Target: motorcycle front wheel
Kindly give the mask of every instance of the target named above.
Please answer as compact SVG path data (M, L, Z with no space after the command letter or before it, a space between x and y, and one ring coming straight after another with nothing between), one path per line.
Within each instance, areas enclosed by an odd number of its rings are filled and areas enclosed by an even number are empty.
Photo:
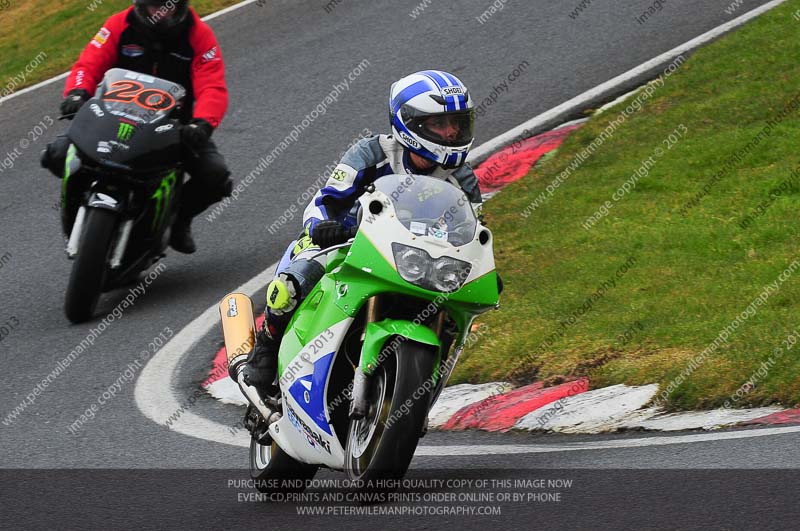
M435 354L431 347L411 341L405 341L400 344L395 354L380 364L373 375L368 412L363 419L351 421L346 446L345 467L350 480L364 482L378 479L400 479L405 475L415 452L427 415L433 385L424 385L432 376Z
M78 253L74 260L71 273L66 292L64 309L67 318L73 323L80 323L89 320L93 314L102 291L107 272L107 262L111 245L117 225L117 214L108 210L93 208L88 211L78 249Z

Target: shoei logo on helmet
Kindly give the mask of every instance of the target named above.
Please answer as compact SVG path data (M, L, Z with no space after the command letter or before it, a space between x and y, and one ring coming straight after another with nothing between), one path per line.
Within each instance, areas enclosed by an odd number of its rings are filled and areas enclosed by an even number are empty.
M235 317L239 314L238 313L237 303L235 298L231 297L228 301L229 309L227 313L228 318L229 317Z
M464 93L462 88L460 87L447 87L441 90L444 95L460 95Z
M417 149L421 148L420 147L420 143L405 133L404 132L400 132L400 136L403 141L407 143L410 147Z

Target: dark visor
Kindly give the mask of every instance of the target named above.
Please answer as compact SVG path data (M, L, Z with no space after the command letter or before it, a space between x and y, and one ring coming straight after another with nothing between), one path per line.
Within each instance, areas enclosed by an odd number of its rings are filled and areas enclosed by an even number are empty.
M473 140L475 115L474 110L454 111L442 113L421 113L403 109L404 124L413 132L423 138L441 145L451 147L456 147L468 144Z

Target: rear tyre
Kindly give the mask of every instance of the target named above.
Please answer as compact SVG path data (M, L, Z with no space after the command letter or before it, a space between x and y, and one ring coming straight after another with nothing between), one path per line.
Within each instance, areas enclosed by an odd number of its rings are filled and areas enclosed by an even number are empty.
M311 465L299 462L290 456L274 441L268 436L260 438L266 443L260 443L255 437L251 438L249 455L250 459L250 474L252 479L256 481L256 488L263 493L289 492L300 492L305 489L307 480L312 480L318 469L317 465ZM252 405L248 410L247 416L257 415L259 424L257 432L267 431L262 417L253 411Z
M369 411L363 419L351 421L345 453L345 467L349 478L354 481L361 481L366 486L367 481L379 479L399 479L404 476L411 462L427 417L432 385L424 385L432 375L435 353L431 347L411 341L404 341L398 348L396 353L380 365L373 376Z
M117 214L107 210L93 208L88 211L77 254L75 258L66 292L65 305L65 315L72 323L80 323L89 320L93 315L107 275L107 262L113 237L117 226Z

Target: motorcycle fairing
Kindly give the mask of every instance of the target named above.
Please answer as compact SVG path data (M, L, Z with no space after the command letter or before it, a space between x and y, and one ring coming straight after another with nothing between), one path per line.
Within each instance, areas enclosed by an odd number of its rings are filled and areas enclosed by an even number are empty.
M384 206L382 213L363 219L351 248L331 253L324 276L299 307L288 326L279 351L279 382L285 406L285 415L268 428L274 441L293 458L304 463L324 465L341 471L344 467L344 451L328 409L333 406L332 400L348 401L349 397L328 396L331 372L351 324L368 299L386 293L398 294L434 302L456 321L461 331L459 343L463 343L470 324L476 315L494 308L498 301L497 283L490 236L481 243L480 232L489 230L481 226L472 240L459 245L455 253L453 245L436 237L411 233L398 219L392 202L386 194L376 190L363 195L360 199L364 212L369 212L370 201L380 201ZM428 290L405 281L396 270L391 244L395 242L425 249L434 259L447 254L472 263L472 268L461 289L447 294ZM385 320L369 326L359 365L374 363L385 341L393 335L402 335L423 343L440 346L439 339L429 327L404 320ZM439 379L439 366L442 353L438 351L434 378Z
M294 459L307 463L321 463L335 469L344 469L344 450L330 421L327 405L332 397L328 396L329 381L334 357L345 337L345 333L353 320L346 317L308 336L308 341L302 342L296 331L288 330L282 342L279 357L279 384L283 396L286 414L269 428L272 438ZM341 400L346 401L347 397L342 396Z

